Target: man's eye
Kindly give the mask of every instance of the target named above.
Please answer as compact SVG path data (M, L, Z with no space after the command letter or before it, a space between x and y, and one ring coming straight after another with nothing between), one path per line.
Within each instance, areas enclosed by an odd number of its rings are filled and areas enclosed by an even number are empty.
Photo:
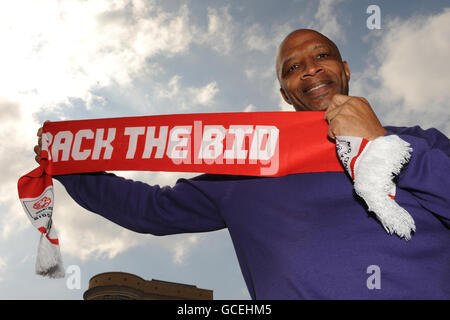
M317 57L321 59L329 56L330 55L326 53L322 53L317 56Z
M297 69L298 69L299 66L297 65L292 65L288 70L288 72L291 72Z

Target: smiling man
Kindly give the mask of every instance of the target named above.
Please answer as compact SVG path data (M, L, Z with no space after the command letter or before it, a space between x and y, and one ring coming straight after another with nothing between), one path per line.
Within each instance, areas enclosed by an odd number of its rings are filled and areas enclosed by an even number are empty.
M350 78L350 71L347 62L342 60L340 53L336 45L329 39L323 35L313 30L302 29L294 31L286 37L279 48L276 63L276 71L278 79L281 85L280 92L286 102L292 105L298 111L314 111L318 110L325 111L331 102L334 95L337 94L348 95L349 89L348 82Z
M329 39L317 31L305 29L300 29L289 34L280 45L276 61L276 73L281 86L280 92L285 101L290 104L298 111L327 111L325 117L330 124L328 134L333 139L336 135L361 137L371 140L386 134L386 130L383 128L367 100L359 97L348 97L350 74L350 70L347 62L343 61L337 46Z
M450 140L436 129L423 130L418 127L383 127L365 98L348 96L350 73L347 63L343 61L335 44L323 35L313 30L297 30L287 36L280 46L276 66L282 97L298 111L311 110L326 111L324 117L329 123L329 136L348 135L374 140L381 136L395 135L410 144L413 151L409 162L396 177L395 201L408 211L416 222L417 230L409 242L386 234L353 190L352 180L345 172L328 172L293 174L281 177L270 178L224 175L203 175L190 179L181 179L172 187L162 187L129 180L105 173L92 173L55 176L65 187L68 192L81 206L133 231L158 235L211 231L227 228L231 236L239 263L250 294L253 299L450 299L450 178ZM40 138L35 150L38 163L41 144ZM384 163L386 154L379 154L378 160Z

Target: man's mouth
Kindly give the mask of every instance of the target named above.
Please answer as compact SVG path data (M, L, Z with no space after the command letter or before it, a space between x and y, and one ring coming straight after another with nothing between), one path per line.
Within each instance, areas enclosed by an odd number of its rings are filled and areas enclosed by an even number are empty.
M312 84L307 87L302 91L306 94L311 95L321 94L325 92L329 89L329 87L332 82L328 81L323 81Z

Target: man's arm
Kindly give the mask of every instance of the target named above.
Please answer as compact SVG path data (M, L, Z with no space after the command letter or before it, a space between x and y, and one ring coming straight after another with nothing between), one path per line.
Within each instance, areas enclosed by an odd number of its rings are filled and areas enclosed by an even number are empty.
M152 186L142 182L134 181L106 173L81 174L53 176L63 184L70 195L76 202L86 209L96 213L128 229L142 233L149 233L155 235L162 235L182 233L211 231L224 228L225 224L216 205L211 198L190 181L185 179L180 179L174 187L161 187L157 185Z
M336 94L333 98L324 116L329 123L328 136L333 139L338 135L362 137L370 141L387 134L396 134L402 139L410 143L413 150L408 164L404 166L398 178L397 187L407 190L412 193L420 204L429 211L439 216L444 223L450 226L450 140L436 129L423 130L418 127L404 128L386 127L387 131L382 126L367 100L360 97L353 97Z
M80 174L53 176L63 184L67 191L76 202L86 209L96 213L128 229L142 233L150 233L156 235L163 235L180 233L213 231L226 227L219 210L213 199L192 181L181 178L173 188L156 185L151 186L145 183L122 178L109 173L88 173ZM38 143L34 148L36 162L40 164L40 154L42 146L42 127L37 131Z
M406 128L386 127L388 134L396 134L402 139L410 143L413 150L409 162L403 168L398 177L397 183L397 187L408 191L412 193L420 204L429 211L439 216L440 220L450 227L450 140L443 134L435 129L424 130L417 126L416 127Z

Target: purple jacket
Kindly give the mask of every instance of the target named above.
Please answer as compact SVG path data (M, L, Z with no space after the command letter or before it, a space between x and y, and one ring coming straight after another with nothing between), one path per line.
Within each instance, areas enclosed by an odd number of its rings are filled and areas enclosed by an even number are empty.
M416 231L409 242L386 233L376 218L366 210L364 202L354 193L351 178L344 172L308 173L296 174L275 178L215 175L203 175L190 179L179 179L174 187L150 185L103 173L57 176L73 199L83 207L133 231L158 235L209 231L228 228L234 245L240 266L252 299L450 299L450 139L435 129L423 130L418 127L386 127L388 134L396 134L411 144L413 150L411 159L397 178L396 201L409 212L415 221Z

